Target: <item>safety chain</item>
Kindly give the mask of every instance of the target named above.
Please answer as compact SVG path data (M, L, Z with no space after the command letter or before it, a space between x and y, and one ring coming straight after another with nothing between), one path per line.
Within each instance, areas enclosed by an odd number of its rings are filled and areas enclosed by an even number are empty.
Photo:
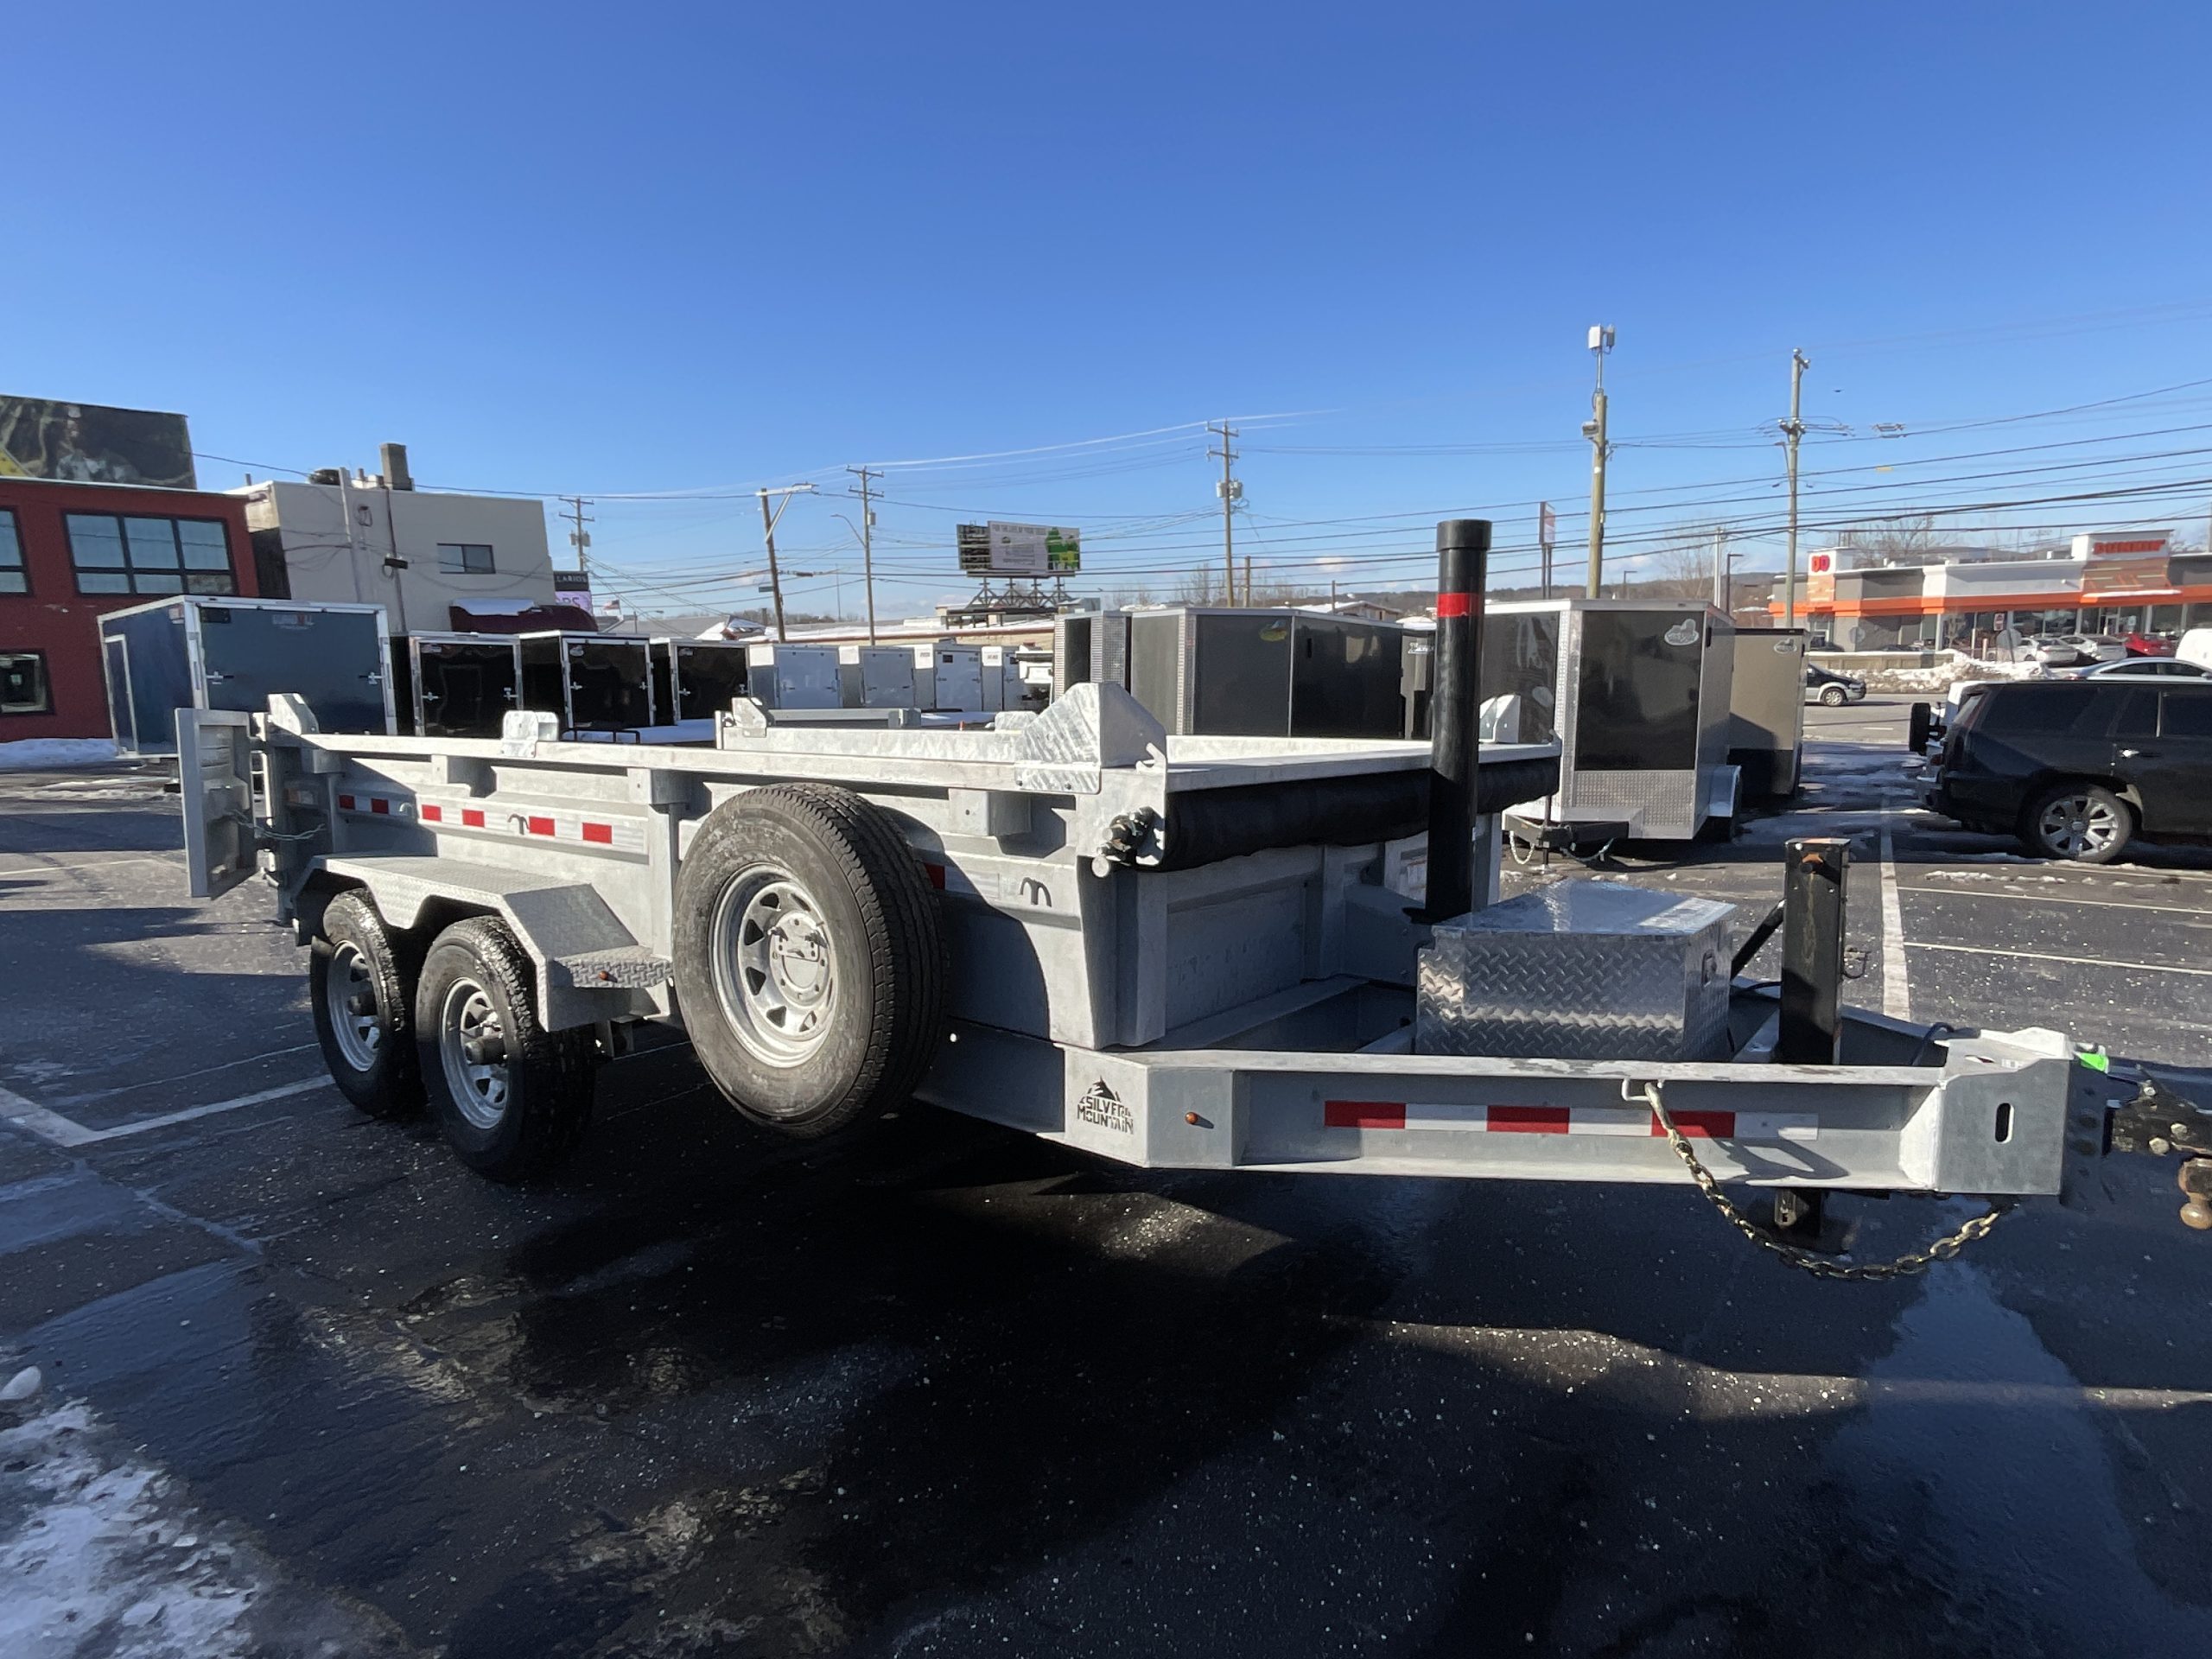
M1956 1230L1931 1243L1924 1250L1907 1252L1883 1263L1845 1264L1780 1240L1749 1217L1724 1193L1718 1180L1698 1158L1662 1100L1660 1084L1653 1080L1643 1084L1641 1095L1703 1196L1724 1218L1757 1246L1778 1256L1784 1263L1819 1278L1877 1283L1915 1275L1925 1271L1935 1261L1954 1259L1966 1245L1985 1237L2014 1206L2012 1198L1993 1198L1989 1210L1964 1222ZM1625 1079L1621 1086L1624 1099L1637 1099Z

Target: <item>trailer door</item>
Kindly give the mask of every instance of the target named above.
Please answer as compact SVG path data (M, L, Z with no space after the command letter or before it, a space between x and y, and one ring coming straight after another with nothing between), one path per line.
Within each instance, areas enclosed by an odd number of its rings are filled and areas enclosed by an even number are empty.
M194 899L213 899L243 883L257 868L253 826L249 715L237 711L181 709L175 714L180 791L189 893Z

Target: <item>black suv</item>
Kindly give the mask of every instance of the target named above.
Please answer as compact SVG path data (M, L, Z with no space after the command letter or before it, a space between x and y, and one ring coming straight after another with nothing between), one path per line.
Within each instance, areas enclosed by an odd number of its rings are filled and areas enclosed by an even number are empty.
M1966 700L1944 735L1926 805L1973 830L2018 836L2034 853L2089 863L2109 862L2138 831L2152 839L2212 840L2212 683L2160 683L2093 677L2087 680L1993 683Z

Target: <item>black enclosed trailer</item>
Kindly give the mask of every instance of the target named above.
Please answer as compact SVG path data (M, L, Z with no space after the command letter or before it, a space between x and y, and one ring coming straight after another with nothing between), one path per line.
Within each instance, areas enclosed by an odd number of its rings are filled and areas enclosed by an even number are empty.
M395 643L395 664L403 664L406 711L414 732L423 736L499 737L505 715L522 706L522 660L518 635L471 632L423 632Z
M713 717L728 711L735 699L746 695L747 682L747 645L742 642L659 637L651 640L653 698L657 718L666 725Z
M520 634L524 708L556 715L563 731L639 732L657 723L652 683L651 644L644 638L555 632Z
M289 692L302 698L323 733L391 734L397 728L391 653L383 607L374 605L180 595L109 613L99 619L103 667L118 753L141 757L175 755L176 711L188 708L266 714L270 696Z

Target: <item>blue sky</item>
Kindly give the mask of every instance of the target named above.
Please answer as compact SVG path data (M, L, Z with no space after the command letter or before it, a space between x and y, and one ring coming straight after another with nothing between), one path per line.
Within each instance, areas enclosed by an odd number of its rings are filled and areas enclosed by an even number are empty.
M2142 519L2203 533L2211 455L2212 319L2205 187L2212 14L2182 4L677 7L378 7L343 27L291 7L117 6L27 14L10 22L10 324L0 378L9 391L187 411L207 485L270 468L373 464L378 439L405 440L424 485L596 495L602 567L663 608L747 602L760 544L752 486L806 478L841 489L845 464L1028 450L1143 432L1150 437L893 472L878 550L893 612L956 592L951 524L973 515L1076 524L1103 583L1161 588L1219 549L1204 420L1241 416L1247 498L1239 543L1281 576L1373 586L1421 578L1427 520L1491 509L1508 549L1530 540L1528 501L1557 502L1566 562L1578 558L1587 486L1588 324L1612 322L1613 537L1624 557L1713 518L1732 518L1753 563L1771 562L1789 348L1807 348L1808 518L2156 486L2141 498L1956 514L1957 527ZM817 606L859 559L833 502L798 502L780 536ZM2183 389L2056 418L2009 419L2166 388Z

